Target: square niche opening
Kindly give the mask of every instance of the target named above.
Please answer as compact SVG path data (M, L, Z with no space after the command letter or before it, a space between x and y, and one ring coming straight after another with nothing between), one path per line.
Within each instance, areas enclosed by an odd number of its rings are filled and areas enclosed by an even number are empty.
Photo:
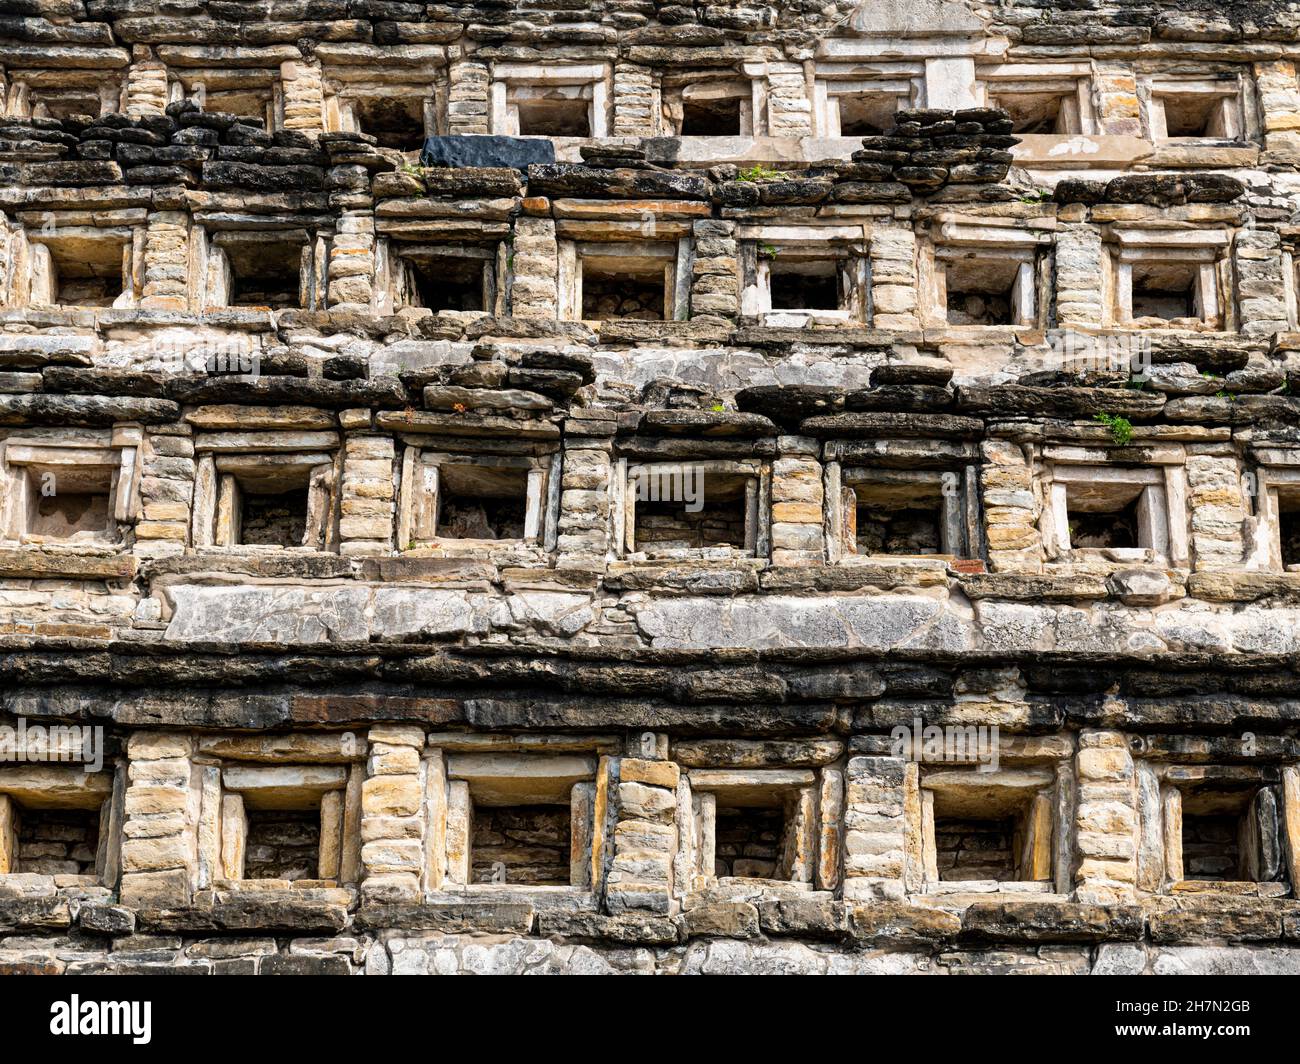
M114 306L124 294L124 278L130 249L126 241L104 238L82 239L67 238L50 241L47 246L50 258L51 280L50 288L56 305L62 306L103 308Z
M269 86L244 86L218 90L208 89L204 95L203 110L210 112L219 112L237 116L242 124L267 131L272 130L272 96Z
M1131 301L1131 317L1135 319L1146 317L1168 320L1198 318L1197 285L1201 264L1193 262L1151 262L1132 264Z
M101 820L100 809L42 808L16 803L17 809L17 872L46 875L69 875L92 876L96 874Z
M835 258L807 259L803 260L784 258L779 254L769 263L768 271L772 310L811 310L838 311L842 305L841 261Z
M1203 138L1226 139L1232 136L1229 126L1232 97L1198 92L1181 94L1160 94L1158 98L1163 107L1166 138Z
M569 886L571 881L572 812L567 796L562 804L493 805L477 799L472 808L470 879L472 883L493 883L524 886Z
M367 95L354 98L349 101L359 132L376 137L378 146L403 151L417 150L422 146L425 135L425 96L418 92L401 92L382 96Z
M590 86L554 86L537 90L514 101L518 117L518 136L569 137L591 137L590 102Z
M313 480L317 473L329 471L330 455L288 455L275 454L247 457L217 458L217 470L221 472L221 488L217 503L217 544L221 546L273 546L286 549L312 545L319 550L329 516L328 480ZM313 487L318 489L313 511ZM308 544L309 530L313 544Z
M661 257L583 255L581 259L582 319L590 321L619 320L665 321L665 307L673 266L671 261Z
M117 536L111 501L116 485L117 468L106 465L92 466L60 466L54 467L30 467L26 468L28 504L25 534L40 541L73 542L112 540Z
M1018 92L995 95L990 101L990 106L1003 108L1009 112L1013 125L1013 132L1019 134L1064 134L1076 132L1072 127L1069 103L1071 97L1061 92Z
M1091 485L1071 484L1067 496L1070 543L1072 548L1137 548L1141 546L1139 505L1145 488L1142 484L1101 483Z
M681 483L692 485L689 491L655 490L655 471L647 473L648 489L641 489L637 480L632 480L632 489L637 492L635 508L635 538L637 551L696 549L727 547L739 550L750 549L750 497L757 491L757 479L752 474L708 470L681 478Z
M718 877L781 879L781 869L787 826L787 805L780 795L770 793L741 802L719 793L716 809L715 832L714 874Z
M226 253L230 276L228 305L234 307L250 307L274 309L296 308L301 305L303 268L308 249L305 240L292 238L276 239L274 234L263 234L257 239L220 240L220 245Z
M881 135L893 127L900 100L898 95L883 93L852 93L838 96L840 137L856 137Z
M981 257L954 259L944 264L947 324L958 326L995 326L1016 324L1018 319L1015 289L1022 262L1014 258Z
M116 112L119 93L117 86L83 85L56 86L31 88L29 98L31 116L39 118L68 119L75 117L98 117L105 113L106 95L112 111Z
M707 98L687 98L682 100L681 136L696 136L733 137L741 135L742 121L742 102L739 97Z
M524 538L529 489L529 470L471 463L444 463L439 466L437 538L448 539L489 540L520 540Z
M934 837L937 873L940 882L971 881L1019 882L1033 879L1032 870L1026 867L1026 836L1033 794L1013 788L989 787L936 790L933 797Z
M464 867L456 869L453 881L471 886L515 888L588 888L591 868L591 842L595 760L586 756L455 754L448 759L448 831L456 824L458 839L462 839Z
M407 304L434 311L482 311L488 309L490 274L488 255L456 254L422 250L401 251L400 258L408 269Z
M857 554L926 555L945 553L943 541L944 500L941 481L937 477L931 482L860 482L852 486L854 519L853 538Z
M1295 490L1278 492L1278 518L1281 560L1284 570L1300 566L1300 486Z
M308 508L308 490L306 484L277 488L262 482L253 484L244 490L239 542L243 545L292 547L302 545L306 528Z
M1231 882L1257 882L1269 878L1261 868L1261 850L1276 849L1276 826L1270 827L1268 845L1259 830L1257 801L1263 789L1257 783L1217 780L1181 790L1181 839L1184 880ZM1275 857L1262 863L1277 864Z
M245 841L243 878L271 880L313 880L318 877L321 835L321 811L319 795L303 795L301 800L290 801L282 798L272 804L265 804L248 792L244 797L244 811L247 823Z

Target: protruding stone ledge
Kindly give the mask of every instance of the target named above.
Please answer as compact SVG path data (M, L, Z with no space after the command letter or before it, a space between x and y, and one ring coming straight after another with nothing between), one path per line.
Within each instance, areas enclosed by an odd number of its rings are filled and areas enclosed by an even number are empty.
M134 934L136 927L136 913L128 908L116 905L93 904L81 906L78 915L78 923L83 930L113 936Z
M348 926L348 905L291 896L289 891L252 893L208 906L198 905L188 908L164 909L142 909L137 912L137 925L140 931L180 933L279 931L298 933L336 933Z
M537 928L538 934L545 937L556 936L577 941L613 943L623 945L663 946L676 944L680 937L680 925L673 920L640 912L626 912L613 916L591 913L543 912L538 915Z
M683 939L714 937L741 939L752 939L761 936L757 909L752 903L735 901L737 902L715 902L698 905L683 912L675 918Z
M1013 901L990 903L976 902L967 907L961 918L961 938L982 942L1059 942L1064 943L1141 940L1144 928L1143 912L1140 906L1107 906L1068 902Z
M1041 601L1077 601L1106 599L1110 595L1105 578L1095 574L1073 574L1044 576L1013 574L973 574L960 577L960 586L967 596L973 600L996 599Z
M870 904L850 906L848 911L849 927L853 937L858 943L899 945L938 944L947 942L957 937L962 925L961 917L948 910L892 901L883 901Z
M726 319L698 316L688 321L641 321L626 319L611 319L599 323L599 337L602 345L663 345L726 344L731 342L735 331L732 323Z
M474 931L505 934L530 934L536 914L532 906L526 903L485 900L470 900L461 902L435 902L403 905L399 904L363 905L354 916L353 927L358 930L427 930L454 934Z
M844 903L827 897L781 899L759 903L757 907L760 927L767 935L827 941L843 941L851 936L850 909Z
M1191 574L1188 579L1188 592L1192 597L1217 602L1239 602L1269 599L1280 604L1300 604L1300 573L1282 573L1206 571Z
M819 438L858 439L895 438L978 439L984 434L984 422L976 418L955 415L872 412L809 417L800 426L801 433Z
M120 397L108 398L95 395L62 396L41 394L15 395L0 394L0 426L47 425L66 427L109 427L125 421L138 421L150 424L175 420L181 415L179 403L158 399Z
M73 916L71 904L67 897L45 897L0 899L0 932L44 931L71 928Z
M138 561L134 556L118 554L99 555L64 551L45 551L29 549L0 549L0 578L36 579L61 578L130 582L136 576Z
M1196 944L1216 942L1242 943L1249 942L1281 942L1287 933L1294 939L1300 917L1300 902L1253 898L1192 896L1185 895L1151 900L1148 921L1149 935L1153 942L1163 944Z

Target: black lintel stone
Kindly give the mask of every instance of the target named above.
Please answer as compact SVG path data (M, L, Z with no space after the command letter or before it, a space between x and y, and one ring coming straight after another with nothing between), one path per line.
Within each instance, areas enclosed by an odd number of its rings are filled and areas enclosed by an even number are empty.
M550 140L542 139L476 135L472 136L434 136L426 139L421 155L421 165L429 167L507 167L525 171L530 164L555 162L554 145Z
M917 438L976 439L983 435L984 425L978 419L947 414L935 414L929 415L903 412L867 412L815 417L805 419L800 428L801 433L821 438L871 439L884 438Z
M1071 387L1037 388L1006 384L991 387L965 386L957 389L958 406L962 411L997 416L1030 415L1085 418L1104 413L1131 418L1152 418L1160 413L1166 401L1162 394L1144 392L1126 388L1087 388Z
M895 363L878 366L871 371L870 383L873 388L885 385L929 385L944 387L950 382L953 376L953 367L948 365Z
M879 411L912 412L923 413L931 411L940 411L950 408L954 401L953 395L947 389L931 385L912 384L878 386L849 393L845 398L845 409L854 412Z
M841 412L845 395L841 389L830 386L808 385L762 385L744 389L736 394L736 404L741 411L762 415L780 424L795 424L807 417Z
M723 411L681 410L653 410L645 413L641 420L640 431L649 433L670 435L683 434L707 437L733 436L754 437L775 434L775 425L763 415Z

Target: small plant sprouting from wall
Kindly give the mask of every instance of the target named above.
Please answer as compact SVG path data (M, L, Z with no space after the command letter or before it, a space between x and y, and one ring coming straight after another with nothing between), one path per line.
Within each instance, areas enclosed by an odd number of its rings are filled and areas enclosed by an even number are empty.
M751 167L740 170L736 179L747 182L757 182L787 179L790 175L786 172L773 169L759 163Z
M1133 436L1133 425L1128 419L1122 416L1102 412L1095 415L1095 419L1107 427L1115 444L1119 446L1126 446L1131 443Z

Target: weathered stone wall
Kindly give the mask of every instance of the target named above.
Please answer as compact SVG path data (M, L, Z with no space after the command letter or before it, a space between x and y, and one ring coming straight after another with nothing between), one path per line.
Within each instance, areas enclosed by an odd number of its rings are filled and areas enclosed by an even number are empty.
M0 755L0 972L974 972L1111 973L1300 971L1300 677L1300 341L1296 330L1300 22L1274 5L985 5L556 5L203 4L165 13L128 1L30 3L0 23L0 728L104 727L103 769ZM686 102L710 101L737 123L727 136L681 135ZM895 733L930 726L978 747L918 748ZM837 137L864 103L880 134ZM439 285L456 285L458 310L432 312ZM652 474L669 497L640 494Z

